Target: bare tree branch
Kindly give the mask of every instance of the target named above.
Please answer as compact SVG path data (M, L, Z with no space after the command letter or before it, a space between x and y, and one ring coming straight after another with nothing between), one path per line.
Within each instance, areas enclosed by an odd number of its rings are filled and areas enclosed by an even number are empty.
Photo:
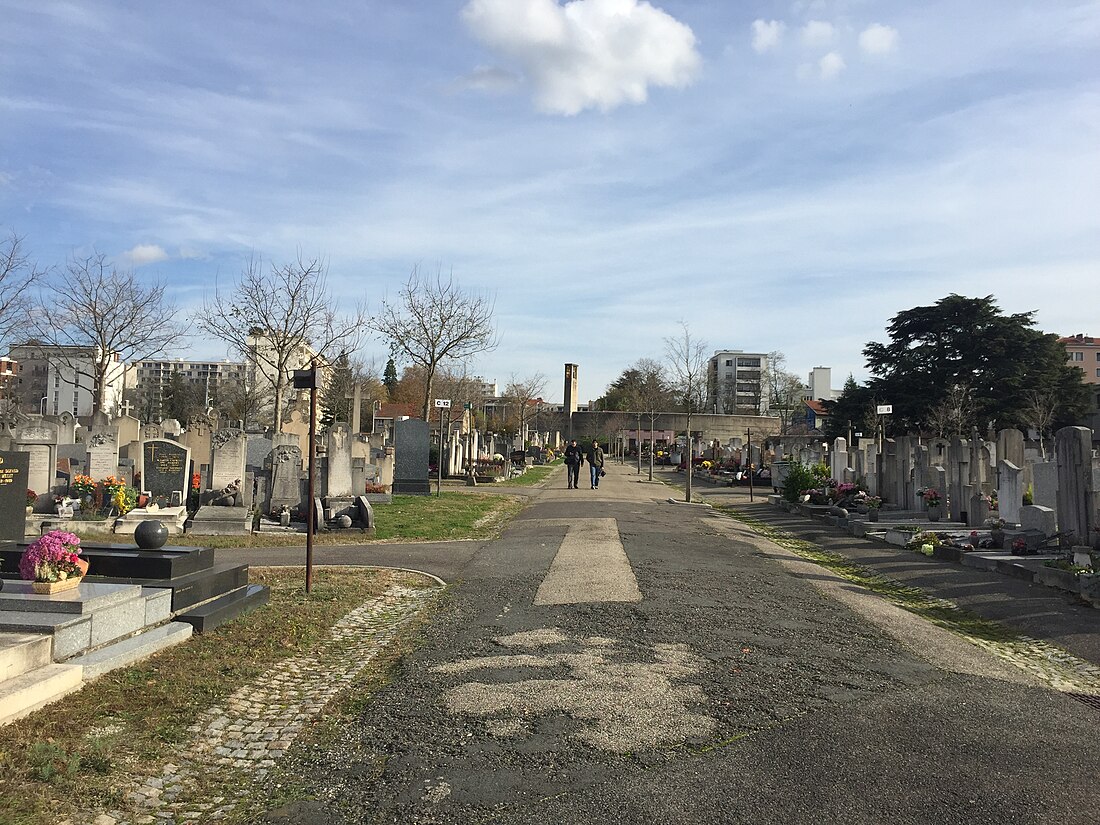
M494 349L498 343L492 319L495 304L490 297L477 293L464 291L450 274L445 280L439 271L434 277L424 277L416 266L394 300L384 299L380 313L367 322L368 326L389 343L395 352L400 353L424 370L423 419L428 420L433 384L440 365Z
M680 321L681 333L677 336L665 338L666 354L673 380L672 385L675 392L682 402L686 417L687 441L687 462L686 501L691 502L692 482L692 453L691 414L704 405L707 388L708 368L707 344L693 337L686 322Z
M84 258L74 258L67 263L63 274L51 277L50 294L41 296L32 324L34 337L42 347L43 358L73 371L75 383L93 393L93 411L104 410L107 388L116 371L120 371L125 363L150 359L164 354L176 346L188 327L178 321L178 309L165 298L165 283L138 278L132 271L117 270L103 254L96 253Z
M266 269L259 255L250 259L236 284L224 293L216 286L213 296L208 296L195 320L199 329L225 342L245 360L256 364L259 374L250 383L265 382L270 386L274 407L274 428L279 431L282 424L285 392L290 383L292 369L303 368L314 355L323 362L357 348L366 313L362 304L354 304L348 313L340 313L337 308L346 304L330 296L327 289L327 264L322 258L305 258L299 253L295 261Z
M47 275L47 270L41 269L29 257L23 247L23 238L12 230L6 239L0 242L0 344L10 342L24 330L31 318L33 303L32 286Z

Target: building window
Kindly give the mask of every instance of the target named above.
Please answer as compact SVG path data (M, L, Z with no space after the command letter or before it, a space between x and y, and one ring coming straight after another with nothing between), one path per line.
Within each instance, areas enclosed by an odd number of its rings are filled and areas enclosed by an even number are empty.
M1084 361L1084 356L1083 352L1071 352L1070 355L1070 360L1075 361Z
M732 359L730 359L725 361L725 366L729 367L733 366L733 362Z
M1100 368L1097 368L1096 373L1097 377L1100 377Z

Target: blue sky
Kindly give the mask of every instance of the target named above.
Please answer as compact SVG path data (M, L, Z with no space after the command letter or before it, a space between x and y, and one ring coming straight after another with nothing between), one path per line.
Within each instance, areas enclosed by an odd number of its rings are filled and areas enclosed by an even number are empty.
M230 283L253 253L281 263L302 252L327 258L332 291L375 307L418 266L452 272L463 286L494 293L501 346L469 367L503 386L511 376L548 375L547 398L560 399L562 363L579 363L581 398L594 398L637 357L660 357L682 318L712 349L781 350L794 373L831 365L836 387L848 373L866 377L861 350L898 312L954 293L996 297L1005 312L1037 311L1038 327L1063 334L1100 332L1100 2L935 2L638 2L634 0L492 0L340 2L166 0L158 3L0 0L0 228L16 230L42 265L95 249L151 278L167 279L181 308L194 308L215 282ZM217 342L188 340L178 355L225 357ZM369 340L362 353L385 358L385 344Z

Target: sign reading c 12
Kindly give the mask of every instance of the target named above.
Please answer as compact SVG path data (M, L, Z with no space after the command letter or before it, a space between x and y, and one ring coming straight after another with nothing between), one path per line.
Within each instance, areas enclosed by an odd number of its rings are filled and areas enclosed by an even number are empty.
M451 407L451 399L435 399L434 402L435 407L440 409L447 408Z

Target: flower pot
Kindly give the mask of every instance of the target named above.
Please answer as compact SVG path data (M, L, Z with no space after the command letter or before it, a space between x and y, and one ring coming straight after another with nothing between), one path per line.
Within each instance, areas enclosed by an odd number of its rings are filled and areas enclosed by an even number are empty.
M940 521L942 514L942 510L940 505L929 505L928 508L927 513L929 521L934 522Z
M134 533L134 541L140 549L157 549L165 545L168 535L168 528L158 520L146 520L138 524Z
M32 582L32 592L41 595L50 595L76 588L82 582L82 577L71 577L64 580L55 582L42 582L36 581Z
M997 528L995 528L990 531L991 535L991 544L993 548L1000 549L1003 547L1004 535L1004 530Z
M867 512L868 521L873 522L879 522L879 508L869 508Z

